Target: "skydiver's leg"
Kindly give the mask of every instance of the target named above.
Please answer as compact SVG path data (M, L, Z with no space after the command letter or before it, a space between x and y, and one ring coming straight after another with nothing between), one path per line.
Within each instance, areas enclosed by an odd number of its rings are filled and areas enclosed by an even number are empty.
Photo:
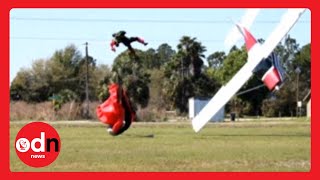
M136 55L135 51L130 44L129 46L127 46L130 52L130 54L134 56L135 58L136 56Z
M121 120L120 120L116 122L112 128L113 129L109 128L107 129L108 133L113 136L116 136L121 134L122 133L123 133L122 129L124 126L124 122Z
M129 97L128 96L126 91L123 91L123 97L122 95L123 99L122 100L124 104L124 107L127 111L128 109L129 114L125 117L129 117L125 120L126 122L129 121L130 123L136 120L136 111L134 109L134 107L133 107Z
M136 116L135 111L134 111L132 106L131 105L129 98L127 96L125 91L122 91L123 95L122 93L122 105L125 111L124 122L125 120L124 126L119 130L118 134L120 134L127 130L130 126L133 121L135 120Z
M135 41L136 41L142 44L146 45L149 44L145 42L142 38L136 37L132 37L129 39L130 43L131 43Z

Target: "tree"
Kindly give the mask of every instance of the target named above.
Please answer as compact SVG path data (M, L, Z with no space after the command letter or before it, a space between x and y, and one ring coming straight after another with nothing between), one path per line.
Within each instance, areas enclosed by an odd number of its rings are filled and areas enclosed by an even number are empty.
M83 58L80 53L74 45L69 45L64 49L56 51L53 55L49 60L48 62L47 73L49 77L48 79L48 83L50 84L51 89L48 95L47 99L54 94L57 95L63 90L67 89L74 92L78 97L81 97L80 91L78 90L82 88L79 86L79 65Z
M150 49L146 50L148 51L142 52L142 50L139 57L144 60L141 63L141 65L145 68L150 69L158 68L159 66L159 61L156 54L156 50L155 50L151 48Z
M292 116L295 114L297 105L297 99L300 100L307 94L309 90L311 85L310 76L310 43L300 48L295 39L294 39L289 36L287 36L284 41L284 43L277 46L276 51L280 57L284 65L286 72L286 78L285 82L282 87L279 91L275 93L275 98L278 103L274 103L270 99L266 99L263 103L263 111L266 112L266 108L269 107L277 109L280 113L276 112L269 112L265 115L272 116L277 116L281 114L281 116ZM296 68L300 69L299 76L296 72ZM296 98L297 92L300 94Z
M28 102L40 102L49 100L50 96L62 94L67 91L73 92L72 93L77 100L82 101L84 100L85 94L84 88L85 86L86 64L87 63L86 59L82 57L80 53L74 45L70 45L61 50L55 51L52 57L46 60L41 59L34 61L30 69L24 69L19 72L12 82L10 88L12 100L24 100ZM88 59L89 79L92 79L89 85L91 94L90 97L94 98L95 88L97 85L96 79L91 78L95 69L95 61L90 55Z
M158 68L159 68L169 61L176 53L172 48L171 46L165 43L163 44L161 44L157 49L157 55L158 59L157 60L159 64Z
M183 66L189 68L192 73L195 77L196 76L200 75L202 66L203 65L203 61L204 60L200 59L205 57L203 53L207 50L206 49L205 47L201 45L201 43L196 41L196 38L191 38L187 36L183 36L180 40L180 42L177 47L179 52L183 58L181 59L183 62Z
M10 87L10 96L11 100L21 100L30 101L33 99L30 95L30 87L32 83L32 75L30 71L26 69L21 69L17 74L17 75L13 80Z
M311 58L310 56L311 52L311 48L310 43L301 48L300 51L297 52L293 61L292 60L292 65L294 69L298 68L299 67L301 71L299 79L299 85L300 85L302 90L307 90L301 92L302 94L300 95L304 96L308 90L306 89L310 89L311 83Z
M292 71L293 67L292 63L295 55L299 50L299 44L297 44L296 40L290 37L290 35L286 36L283 42L283 43L278 44L274 51L280 56L283 66L285 71L290 72Z
M145 51L140 51L140 56L139 54L140 59L143 59L142 63L141 61L143 67L149 69L161 69L159 68L165 64L165 63L169 61L169 60L175 53L175 51L167 44L161 44L156 50L152 48L149 49Z
M247 54L245 50L243 49L234 48L232 51L230 51L228 55L226 55L221 66L216 71L216 77L219 81L220 83L225 84L235 75L246 62L247 60Z
M219 51L216 52L208 56L207 61L210 68L218 69L219 68L222 66L223 62L226 57L226 56L225 52Z
M310 72L311 68L310 63L311 65L310 50L310 44L307 44L297 51L291 60L290 65L291 65L287 72L287 80L279 92L276 93L277 99L278 100L283 101L283 105L282 109L284 109L284 110L281 115L288 116L292 116L295 114L297 105L297 100L302 101L303 97L307 94L310 89L311 85L311 76ZM298 68L300 69L300 73L298 75L296 72L297 67ZM298 90L297 88L299 88L299 92ZM295 96L298 95L298 97ZM296 81L299 80L298 82ZM298 92L299 94L296 93Z
M211 96L216 88L216 82L214 79L210 79L207 75L202 72L203 66L203 54L206 50L204 46L202 46L200 42L196 41L196 38L192 38L185 36L180 39L180 43L177 45L178 51L164 67L164 73L163 92L167 98L166 99L168 106L167 108L177 108L178 113L182 114L188 112L188 98L196 96Z
M243 66L247 61L247 53L243 45L240 49L236 47L232 48L228 55L224 56L223 53L217 52L219 53L214 53L216 57L222 58L218 61L222 62L222 65L220 65L216 68L214 73L212 73L219 82L219 83L224 84L228 83L231 79ZM267 97L269 93L267 88L261 88L242 94L234 98L236 100L230 101L228 105L235 108L240 115L243 115L240 113L245 113L249 115L257 115L261 114L260 110L262 103L263 99ZM240 92L254 88L262 85L262 81L255 76L252 76L243 86L239 91ZM234 103L235 102L241 102L241 106L234 107ZM238 104L240 103L235 103Z
M113 81L126 87L128 94L132 101L136 106L139 105L142 109L148 105L149 98L149 89L148 85L150 82L150 73L149 75L143 67L142 69L142 62L145 60L138 57L143 57L143 52L139 50L135 50L137 56L131 56L128 51L126 51L117 56L112 67L112 72L113 70L114 76Z
M35 61L34 61L32 65L32 68L28 69L21 69L18 73L17 75L12 82L10 89L11 99L14 100L23 100L31 102L41 102L47 100L51 89L50 85L48 82L49 77L47 73L47 63L44 59L40 59Z
M92 81L97 81L94 83L98 84L96 89L95 92L96 96L98 99L98 100L102 101L106 100L109 96L108 85L111 81L112 77L112 73L110 68L106 65L99 65L94 72L93 76Z
M78 62L75 67L74 87L78 87L74 89L73 89L77 95L78 95L81 102L85 101L86 99L86 76L88 76L88 90L89 100L97 100L95 90L98 84L98 80L103 78L96 75L95 72L97 67L96 66L96 61L93 57L89 56L87 60L86 57L81 58Z

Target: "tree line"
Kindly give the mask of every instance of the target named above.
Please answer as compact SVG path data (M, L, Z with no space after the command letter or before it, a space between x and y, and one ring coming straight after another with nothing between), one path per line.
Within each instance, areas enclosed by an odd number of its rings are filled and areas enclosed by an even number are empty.
M108 84L114 82L121 83L126 89L136 109L145 108L151 103L159 109L176 110L178 114L186 114L188 110L188 98L193 97L212 97L219 88L230 80L233 76L247 61L247 53L244 46L240 47L233 46L229 52L217 51L205 58L206 47L194 37L182 36L175 50L165 42L155 49L151 48L145 51L136 50L137 57L133 57L126 51L121 53L115 58L111 67L104 65L97 65L94 57L86 57L81 54L75 45L70 45L53 53L49 59L39 59L33 62L31 68L21 69L11 83L10 90L11 101L25 101L29 103L37 103L52 100L57 111L65 103L71 101L84 102L86 97L86 76L88 76L89 97L90 101L104 101L108 96ZM310 43L301 47L294 38L288 36L276 47L275 51L279 56L286 72L286 78L283 86L278 92L270 92L264 87L233 97L226 107L227 112L233 111L241 115L247 115L254 116L259 115L271 117L278 116L292 116L296 115L297 100L301 101L311 88L310 69ZM240 92L256 87L262 84L261 80L254 76L240 89ZM258 42L264 42L260 38Z

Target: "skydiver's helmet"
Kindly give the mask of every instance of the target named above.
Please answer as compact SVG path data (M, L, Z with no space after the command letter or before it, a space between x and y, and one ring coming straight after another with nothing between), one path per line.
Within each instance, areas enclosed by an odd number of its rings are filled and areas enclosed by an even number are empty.
M122 36L123 36L127 33L125 31L121 30L120 32L119 30L119 35Z
M116 37L116 35L118 34L114 33L113 32L112 37Z

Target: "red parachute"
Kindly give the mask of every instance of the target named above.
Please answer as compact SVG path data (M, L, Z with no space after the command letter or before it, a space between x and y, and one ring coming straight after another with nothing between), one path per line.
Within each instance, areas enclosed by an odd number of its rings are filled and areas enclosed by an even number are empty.
M103 103L97 107L96 112L98 118L102 123L107 124L113 129L110 132L111 135L118 135L122 133L129 128L132 122L136 120L136 113L133 109L132 107L129 99L126 92L117 84L113 84L109 85L109 93L110 95L108 99Z

